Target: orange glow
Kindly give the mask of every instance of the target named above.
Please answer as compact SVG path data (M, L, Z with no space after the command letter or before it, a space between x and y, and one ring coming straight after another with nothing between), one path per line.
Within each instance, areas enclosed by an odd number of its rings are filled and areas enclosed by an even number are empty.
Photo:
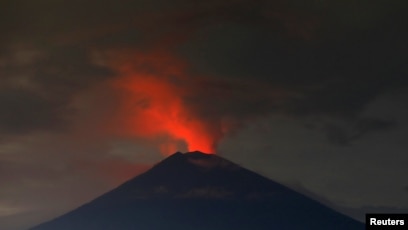
M193 114L184 102L184 98L189 92L179 83L175 83L175 78L169 78L168 75L180 75L182 68L179 64L175 63L172 65L168 63L171 60L161 56L151 56L136 56L133 60L139 64L142 62L144 67L147 65L154 70L146 71L132 65L122 65L119 71L122 77L114 84L120 89L121 95L121 108L120 117L122 118L128 134L134 135L140 138L158 141L161 152L166 155L180 150L180 142L187 146L188 151L193 151L197 150L207 153L214 153L216 138L211 133L205 122L201 120ZM159 67L158 71L155 70Z

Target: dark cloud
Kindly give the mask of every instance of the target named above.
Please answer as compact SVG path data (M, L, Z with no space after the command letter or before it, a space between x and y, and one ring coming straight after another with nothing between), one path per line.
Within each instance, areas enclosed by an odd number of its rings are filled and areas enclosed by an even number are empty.
M329 123L323 128L326 130L328 139L334 144L345 145L349 144L354 141L362 137L368 133L381 131L385 131L391 128L396 125L395 122L391 121L372 119L367 118L363 119L340 125L342 124Z
M58 107L54 107L49 100L39 95L20 89L2 89L0 92L0 105L1 109L0 116L0 132L4 134L19 134L38 129L46 129L54 126L55 124L60 122L57 113Z
M408 70L402 63L408 59L406 42L408 35L405 29L408 21L400 18L399 9L378 0L375 6L367 6L373 14L379 10L379 6L385 5L387 11L380 11L381 15L363 15L350 21L338 21L342 19L328 15L317 9L316 16L305 14L295 7L301 3L292 0L293 6L273 11L270 17L264 17L259 21L246 20L247 24L230 21L224 21L217 25L211 25L200 28L193 38L181 46L179 53L191 62L191 70L193 74L210 76L232 84L237 81L245 83L257 82L260 88L255 87L247 91L264 91L263 95L267 95L266 90L275 90L286 91L286 97L279 98L280 103L272 103L277 97L264 100L247 101L252 93L235 97L230 104L232 108L235 101L240 101L242 106L239 114L245 113L262 114L284 112L289 115L303 117L316 116L326 116L348 122L351 127L365 119L359 114L366 106L380 95L396 89L408 86L407 78ZM334 6L340 7L343 11L360 9L364 4L359 3L357 8L350 2L338 5L338 1L324 8L336 11ZM351 135L353 139L377 129L365 128L356 135ZM307 36L300 36L301 30L308 22L311 26ZM366 21L366 26L351 26L354 20ZM229 107L224 105L218 106L216 102L207 104L222 110ZM329 138L342 132L330 128ZM363 123L372 123L369 118ZM378 123L388 124L387 120ZM296 14L298 19L291 15ZM369 25L368 21L375 23ZM298 35L294 36L294 30Z
M49 50L45 58L44 58L36 64L36 69L34 79L42 88L44 92L62 95L72 94L78 91L103 81L107 78L112 76L113 72L106 68L99 66L92 62L90 52L82 47L73 47L69 46Z
M72 47L65 47L54 49L44 49L36 48L18 47L8 49L2 56L4 60L3 64L0 68L0 73L2 73L0 97L0 128L2 134L21 134L39 130L44 130L57 129L63 127L67 121L68 114L76 111L69 111L69 105L76 94L92 85L102 82L112 76L112 72L105 68L98 66L91 61L90 54L83 49Z
M70 102L76 93L113 76L112 71L93 62L91 52L120 48L125 49L132 47L139 51L155 49L165 50L186 61L196 93L185 99L194 107L196 113L215 121L225 119L239 123L274 113L278 113L307 119L311 116L329 117L346 122L346 126L355 128L340 128L335 123L326 125L329 139L343 143L380 128L359 128L355 124L373 122L359 115L365 106L381 94L399 87L407 87L407 46L408 34L405 29L408 23L401 13L408 5L402 1L388 2L379 0L374 2L358 1L259 1L255 2L242 0L218 1L208 1L204 3L196 3L180 0L169 3L165 1L86 1L59 2L44 0L39 2L21 1L3 1L2 14L5 20L0 23L7 36L1 40L1 48L6 50L14 43L27 43L42 53L28 65L4 65L0 71L10 78L25 73L38 94L36 102L19 99L29 104L20 104L20 110L35 107L39 109L39 121L30 126L21 122L26 129L37 127L46 121L58 120L57 112ZM194 80L195 76L204 76L208 81ZM14 125L8 121L8 131Z
M76 42L87 40L96 36L103 36L108 34L113 31L117 32L121 30L137 27L150 33L143 35L151 38L151 35L159 35L163 32L170 30L174 30L183 25L195 23L198 21L207 21L209 15L231 8L241 8L245 5L250 1L233 0L227 1L208 1L201 3L194 3L184 0L179 0L170 2L160 0L150 1L144 0L132 1L128 0L112 1L108 0L102 1L56 1L42 0L38 2L33 2L25 0L17 1L3 1L2 14L6 20L2 21L1 26L8 36L2 38L3 41L12 41L49 42L53 43L57 40L67 42Z

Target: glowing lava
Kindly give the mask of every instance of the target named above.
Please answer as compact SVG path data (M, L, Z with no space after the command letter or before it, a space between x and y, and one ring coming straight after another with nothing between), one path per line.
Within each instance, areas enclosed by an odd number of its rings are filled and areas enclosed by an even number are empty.
M197 150L207 153L215 153L215 138L211 133L205 122L194 116L184 102L184 97L187 91L179 84L175 83L174 79L166 77L170 73L166 72L165 76L161 73L154 74L132 68L121 68L121 76L117 84L121 90L122 112L121 116L124 120L126 126L129 133L141 138L146 138L150 140L158 140L162 153L167 154L173 153L180 149L180 142L187 146L188 151L193 151ZM175 66L172 66L173 70L169 72L175 72ZM148 59L150 62L155 59Z

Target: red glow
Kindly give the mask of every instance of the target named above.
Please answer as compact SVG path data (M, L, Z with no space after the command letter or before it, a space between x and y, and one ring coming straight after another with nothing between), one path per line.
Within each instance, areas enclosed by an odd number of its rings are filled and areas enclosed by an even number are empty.
M159 140L162 153L169 154L179 150L180 142L184 142L187 146L188 151L193 151L197 150L207 153L215 153L215 137L211 133L205 122L194 116L184 102L184 98L187 93L186 89L178 83L174 83L174 78L165 77L171 74L180 74L182 67L176 63L174 65L168 64L162 64L170 61L166 57L146 56L135 58L139 65L141 59L150 66L157 67L161 67L160 71L143 71L138 68L132 68L132 65L121 66L120 73L122 76L116 85L121 91L122 111L121 116L126 126L127 132L138 137L153 140Z

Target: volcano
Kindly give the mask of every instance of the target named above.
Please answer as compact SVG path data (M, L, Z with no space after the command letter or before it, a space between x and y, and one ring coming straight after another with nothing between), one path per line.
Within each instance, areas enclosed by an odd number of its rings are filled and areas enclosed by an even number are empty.
M30 229L33 230L202 230L248 230L252 229L261 230L364 230L364 225L278 183L257 174L216 155L195 152L183 153L177 152L156 165L146 172L132 179L113 190L78 208L62 216Z

